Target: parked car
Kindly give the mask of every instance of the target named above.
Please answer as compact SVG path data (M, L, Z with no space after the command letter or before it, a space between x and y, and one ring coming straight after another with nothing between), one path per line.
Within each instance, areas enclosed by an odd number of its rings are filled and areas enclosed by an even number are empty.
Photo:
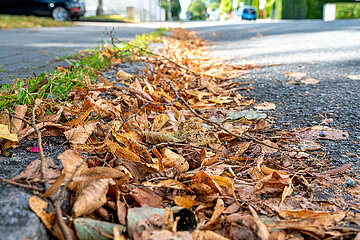
M73 19L77 19L85 14L85 4L83 0L0 0L0 14L23 15L51 16L55 19L61 21Z
M242 6L244 7L240 7L237 12L237 17L241 19L242 21L243 19L250 20L256 20L257 16L257 12L255 7L251 6Z

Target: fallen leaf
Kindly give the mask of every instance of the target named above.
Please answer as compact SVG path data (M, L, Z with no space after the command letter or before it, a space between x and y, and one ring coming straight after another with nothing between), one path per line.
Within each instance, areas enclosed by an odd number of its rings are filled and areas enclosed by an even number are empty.
M161 114L157 116L156 117L154 120L152 127L151 126L151 131L155 131L155 132L160 130L169 120L169 117L165 114Z
M125 175L123 172L113 168L107 167L93 167L91 168L84 168L77 172L73 178L74 183L75 182L80 182L80 181L84 182L88 182L101 179L110 178L120 178L124 176Z
M18 142L18 138L16 134L14 134L10 133L9 129L7 125L0 124L0 140L3 139L9 140L13 142Z
M300 129L294 129L294 134L305 140L325 139L332 140L345 140L347 139L349 135L348 133L341 130L334 129L326 126L317 125L312 127Z
M174 200L175 204L179 206L179 207L190 208L194 205L195 201L195 197L197 196L175 196Z
M249 208L251 212L255 222L257 226L257 232L260 239L264 240L268 240L270 235L270 233L266 226L261 220L257 213L253 207L249 206Z
M309 85L315 85L320 83L320 81L316 79L312 78L309 78L301 80L301 83Z
M118 144L109 140L107 140L106 143L109 149L109 151L116 155L118 158L128 160L134 162L142 162L142 161L138 155L137 155L133 152L127 149L122 147Z
M306 73L296 72L289 72L284 75L286 76L295 78L300 79L306 76Z
M254 104L254 108L257 110L272 110L276 109L276 105L274 103L268 102L263 102L265 103L260 103Z
M19 132L23 128L24 124L24 122L20 119L12 117L10 127L10 132L15 134ZM17 105L14 111L15 111L14 115L20 118L24 118L25 115L27 110L27 105Z
M95 130L97 126L98 123L96 121L95 123L91 123L86 125L80 125L77 127L70 130L64 132L64 134L68 141L73 144L85 144L88 139Z
M207 230L203 231L199 230L196 230L192 232L192 239L195 240L228 240L228 238L226 238L217 233L216 233L212 231Z
M117 224L100 221L88 218L76 218L74 221L74 225L76 232L77 237L81 240L110 240L109 236L113 236L113 231L114 227L118 227L121 232L125 232L125 227L121 225Z
M188 170L189 169L189 165L187 161L180 155L166 148L163 151L163 157L162 162L164 165L164 166L169 168L173 167L179 171L180 172L184 172Z
M144 133L146 140L148 143L156 145L156 144L165 143L177 142L181 142L182 141L173 136L169 134L165 133L153 132L149 131L145 131Z
M41 180L41 171L40 173L41 165L41 160L37 159L37 160L32 161L22 172L13 178L15 180L23 180L31 182L37 182ZM53 160L49 159L46 159L45 163L46 175L47 179L52 181L56 179L60 176L61 172L61 170L54 164Z
M211 222L215 221L225 210L226 208L224 203L222 199L220 197L218 200L217 198L216 204L214 208L213 214L212 215L210 221Z
M161 197L148 188L135 188L130 194L138 204L140 206L147 206L151 207L160 208L162 207L162 203L163 201Z
M281 193L283 192L285 187L290 185L291 181L288 175L284 175L274 171L269 175L260 180L256 185L254 189L254 193L256 194L271 193Z
M84 122L89 115L93 110L93 108L90 108L84 112L81 116L66 123L64 123L64 126L74 127Z
M116 74L116 79L121 80L126 80L133 77L133 75L126 72L122 70L118 70Z
M348 75L348 79L349 78L352 80L360 80L360 75Z
M106 195L107 192L109 187L110 179L101 179L89 183L80 191L79 195L75 201L73 207L72 211L73 211L75 217L83 216L91 213L98 209L102 206L107 202Z

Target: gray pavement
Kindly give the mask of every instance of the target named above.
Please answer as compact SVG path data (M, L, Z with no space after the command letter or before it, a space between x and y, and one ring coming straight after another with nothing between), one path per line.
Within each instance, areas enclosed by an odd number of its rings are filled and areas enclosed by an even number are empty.
M353 170L360 174L360 93L360 80L353 80L348 77L354 75L360 76L360 20L345 20L330 22L325 22L318 20L304 20L302 21L282 21L274 23L251 23L231 24L223 26L194 28L200 36L210 40L210 49L213 55L219 57L233 57L232 62L242 64L282 64L278 66L261 68L249 72L239 81L253 81L254 90L243 94L253 98L258 102L274 102L277 106L276 110L269 113L275 119L275 127L283 129L312 126L319 124L325 119L331 119L329 126L349 132L350 136L347 141L322 141L326 147L328 164L320 167L324 169L354 161ZM284 76L288 72L301 72L307 74L306 78L310 77L320 80L319 85L301 85L285 84L291 80L297 80Z
M331 127L343 129L349 132L350 138L346 141L326 142L329 164L323 169L353 161L355 170L359 171L360 143L360 93L360 81L350 79L348 75L360 75L360 20L355 20L330 22L315 21L245 22L207 22L185 23L181 26L196 30L200 36L210 40L209 48L214 56L234 56L233 62L243 64L270 64L281 63L282 65L262 68L251 71L239 81L253 81L254 90L242 94L252 97L258 102L270 101L276 103L277 109L268 113L275 119L275 127L288 128L312 126L318 124L325 118L332 118ZM60 62L52 62L54 58L76 53L79 50L98 46L109 40L105 30L115 28L114 35L124 40L134 38L136 34L153 31L157 27L165 26L178 27L178 23L117 24L103 23L83 23L77 27L0 30L0 83L10 83L16 78L40 72L52 65L56 66ZM28 209L27 200L31 194L31 191L0 183L0 239L48 239L46 231L36 216ZM26 147L32 147L35 143L25 141L17 150L17 156L10 158L0 157L0 178L12 178L27 166L38 155L26 153ZM302 72L321 81L318 85L299 85L285 84L291 79L283 75L287 72ZM58 154L64 150L55 147L62 139L48 139L47 157L56 160Z
M90 24L82 23L82 25L71 27L45 28L23 29L0 30L0 84L8 84L17 78L22 78L35 72L37 74L50 69L59 65L63 65L65 63L53 61L54 59L76 53L77 51L101 46L107 43L111 44L110 39L106 32L114 28L114 35L120 39L125 40L133 39L136 35L140 35L144 33L154 31L154 27L150 26L142 27L138 25L124 24L111 24L107 23L101 24Z

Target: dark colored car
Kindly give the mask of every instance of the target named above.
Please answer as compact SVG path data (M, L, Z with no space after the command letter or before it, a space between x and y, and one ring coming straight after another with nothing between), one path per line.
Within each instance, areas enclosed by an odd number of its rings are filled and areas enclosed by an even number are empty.
M73 19L77 19L85 14L85 4L83 0L0 0L0 14L26 15L51 16L55 19L61 21Z

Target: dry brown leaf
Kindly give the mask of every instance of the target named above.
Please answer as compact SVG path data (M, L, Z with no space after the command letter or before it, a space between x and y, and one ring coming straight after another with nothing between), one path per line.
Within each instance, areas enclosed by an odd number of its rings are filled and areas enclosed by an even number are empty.
M180 207L188 208L190 209L195 204L195 200L196 196L175 196L174 200L175 204L179 206Z
M334 140L347 140L347 139L349 135L348 133L341 130L334 129L326 126L317 125L312 127L300 129L294 129L294 133L301 138L307 140L323 139Z
M309 85L315 85L320 83L320 81L314 78L309 78L301 80L301 83Z
M93 181L101 179L110 178L120 178L124 176L125 175L123 172L113 168L105 167L93 167L91 168L86 168L82 169L79 171L77 173L73 178L73 182L78 182L83 181L81 182Z
M89 183L81 190L79 195L75 201L72 211L73 211L75 217L83 216L91 213L98 209L102 206L107 202L106 196L109 186L110 180L112 179L101 179Z
M295 210L290 211L280 210L279 215L286 219L277 223L269 224L269 227L276 229L293 229L305 231L314 233L321 237L324 237L327 229L340 221L346 216L345 212L340 211L333 213L329 212L313 211L305 209Z
M133 77L133 75L126 72L122 70L118 70L118 72L116 74L116 79L121 80L125 80L129 79Z
M59 155L58 158L61 162L63 167L62 173L71 176L78 166L79 169L77 170L80 171L87 168L87 166L84 160L78 152L71 150L66 150L66 151Z
M200 195L211 195L215 193L219 193L219 190L214 181L215 180L212 180L210 176L203 171L198 171L192 178L190 188L192 189Z
M131 193L131 195L137 203L138 205L143 206L145 205L151 207L158 208L162 208L162 203L163 201L161 197L148 188L135 188Z
M276 109L276 105L274 103L270 102L263 102L265 103L260 103L254 104L254 108L257 110L272 110Z
M56 114L49 115L45 115L41 117L38 118L38 121L41 122L48 122L57 123L59 120L64 110L63 106L62 108L61 106L60 108L57 112Z
M249 206L249 208L251 212L255 222L258 228L257 227L258 232L257 232L260 239L264 240L268 240L270 235L270 233L266 226L261 220L257 213L253 207Z
M126 204L118 199L117 200L116 204L117 212L117 216L120 224L126 226L126 222L127 210ZM118 194L117 196L119 196Z
M48 205L49 204L45 201L36 196L30 196L29 201L29 206L32 211L36 213L36 214L41 220L47 229L51 231L52 230L52 226L55 219L55 215L53 214L49 214L43 209L46 209Z
M72 127L65 126L61 124L57 124L49 122L43 122L36 125L39 130L40 130L46 127L50 127L58 129L64 131L72 129L70 128ZM34 128L31 126L29 126L17 133L19 141L26 137L27 136L35 132Z
M10 127L11 122L10 121L9 113L8 109L4 108L1 110L0 117L0 124L5 125L9 127Z
M106 144L108 147L110 152L116 155L118 158L123 159L134 162L138 162L138 163L142 162L142 161L138 155L137 155L133 152L127 149L122 147L118 144L107 139Z
M143 100L153 102L153 101L152 97L141 89L137 88L133 86L129 86L128 90L130 94L134 95L136 97L141 100Z
M50 197L56 193L63 182L66 175L64 173L60 175L52 185L44 194L41 195L45 198L46 198Z
M210 221L211 222L215 221L225 210L226 208L224 203L222 199L220 197L219 200L218 198L212 215Z
M285 186L284 191L283 191L280 205L282 205L284 201L286 198L286 197L290 196L293 192L293 188L292 188L291 184L287 186Z
M163 155L162 162L164 165L164 166L169 168L173 167L179 171L180 172L184 172L188 170L189 168L189 164L186 159L185 159L180 155L166 148L164 149L163 150Z
M199 230L196 230L192 232L192 239L195 240L228 240L228 238L226 238L217 233L216 233L212 231L207 230L203 231Z
M285 74L285 76L292 77L299 79L300 79L306 76L306 73L296 72L289 72Z
M133 151L144 159L146 163L153 163L153 160L150 153L149 152L146 147L136 141L135 139L131 138L129 139L128 139L130 146Z
M22 172L13 178L15 180L23 180L31 182L37 182L41 180L41 175L40 171L41 167L41 160L37 159L37 160L32 161ZM48 180L51 180L51 182L59 177L61 173L60 169L54 164L53 160L49 159L46 159L45 164L46 172L46 176Z
M65 136L70 143L75 144L85 144L88 139L95 130L97 126L98 123L96 122L85 125L80 125L77 127L72 129L65 132L64 133Z
M182 141L173 136L169 134L165 133L153 132L149 131L145 131L144 133L146 140L148 143L156 145L156 144L165 143L177 142L181 142Z
M169 117L165 114L161 114L157 116L156 117L154 120L153 124L151 128L151 131L155 131L154 132L158 131L169 121Z
M89 115L93 110L93 108L90 108L84 112L81 116L68 122L62 125L66 126L73 127L74 127L78 125L79 124L83 123Z
M290 185L291 184L291 180L288 175L283 175L279 173L276 170L269 175L260 180L256 185L254 191L255 194L272 193L281 193L283 192L285 187Z
M237 200L235 192L233 183L230 178L226 177L224 177L212 175L212 176L209 177L217 183L217 184L230 190L233 196L235 201L237 202Z
M18 133L21 129L22 131L23 125L24 127L24 123L21 119L13 118L12 118L10 126L10 132L13 133ZM24 118L25 115L27 110L27 105L17 105L14 111L15 111L14 115L20 118Z

